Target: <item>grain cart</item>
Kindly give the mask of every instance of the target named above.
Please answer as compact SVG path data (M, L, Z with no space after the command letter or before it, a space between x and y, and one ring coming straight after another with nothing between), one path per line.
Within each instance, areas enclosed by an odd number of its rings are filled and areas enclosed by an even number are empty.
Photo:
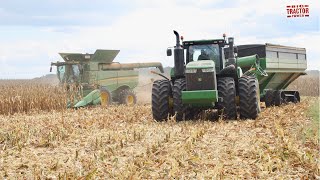
M295 103L300 101L300 96L298 91L291 91L285 90L286 87L301 75L304 75L307 68L306 50L305 48L301 48L285 46L266 43L267 44L253 44L241 45L237 46L238 52L238 57L245 57L253 54L257 54L260 59L260 65L265 72L267 72L268 76L258 76L260 86L260 90L261 100L265 102L266 107L274 105L278 106L284 103L289 102L293 102ZM243 70L247 71L250 67L250 62L246 65L241 66ZM226 58L228 58L228 53L226 53ZM225 50L228 52L228 49Z
M57 74L60 84L64 84L70 93L68 103L68 107L75 107L73 108L84 107L90 105L95 105L99 104L103 105L107 105L114 101L119 103L128 105L136 103L136 96L133 90L138 84L138 72L133 70L136 68L142 68L155 67L159 68L162 73L163 71L162 64L158 62L140 63L132 63L122 64L118 62L112 62L119 52L119 50L96 50L94 54L68 53L59 53L62 58L63 58L64 62L55 62L51 63L51 66L57 66Z
M152 90L152 110L154 119L158 121L165 120L168 116L176 114L176 120L192 119L199 111L212 108L216 109L227 119L237 119L237 105L239 108L240 119L255 119L258 115L260 111L260 94L259 85L257 77L263 77L267 76L266 72L261 68L259 58L257 54L252 54L239 58L235 57L234 38L229 37L227 42L225 38L221 39L198 40L190 41L184 41L180 45L180 37L178 32L174 31L176 38L176 44L174 47L174 67L171 72L171 79L168 78L155 81ZM224 51L227 46L228 52L228 59L225 59ZM172 55L172 50L168 47L167 52L168 57ZM246 70L241 66L250 67Z

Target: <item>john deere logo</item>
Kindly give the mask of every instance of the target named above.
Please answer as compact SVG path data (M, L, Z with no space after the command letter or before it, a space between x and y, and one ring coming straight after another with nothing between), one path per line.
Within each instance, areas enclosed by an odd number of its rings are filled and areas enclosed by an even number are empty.
M202 78L198 78L198 81L202 81Z

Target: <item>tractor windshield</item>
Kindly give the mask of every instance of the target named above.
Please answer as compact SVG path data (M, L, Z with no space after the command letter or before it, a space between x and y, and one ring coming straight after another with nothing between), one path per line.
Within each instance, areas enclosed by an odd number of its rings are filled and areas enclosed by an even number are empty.
M217 44L206 44L204 45L193 45L189 46L189 57L190 61L207 60L211 60L215 61L216 64L217 62L218 64L220 55L219 50L219 45Z
M61 83L70 83L79 82L81 80L80 73L80 65L76 64L74 65L65 65L57 66L57 74L59 79Z

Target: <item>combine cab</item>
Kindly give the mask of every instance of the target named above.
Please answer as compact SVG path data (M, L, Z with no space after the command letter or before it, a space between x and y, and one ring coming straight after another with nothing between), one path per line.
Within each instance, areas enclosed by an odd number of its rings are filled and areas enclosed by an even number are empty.
M135 104L137 100L133 90L138 84L138 72L133 70L136 68L144 68L155 67L159 68L161 72L163 72L163 68L160 62L140 63L132 63L122 64L118 62L112 62L119 52L119 50L96 50L95 54L65 53L60 53L60 55L64 60L64 62L55 62L51 63L51 66L57 66L57 75L60 81L68 90L69 94L68 107L84 107L90 105L95 105L100 104L106 106L113 102L117 102L121 104L126 104L128 105Z

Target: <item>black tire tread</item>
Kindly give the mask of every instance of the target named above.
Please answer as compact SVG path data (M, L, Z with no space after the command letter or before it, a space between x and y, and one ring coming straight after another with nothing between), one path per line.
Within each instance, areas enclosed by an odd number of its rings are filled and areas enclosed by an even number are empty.
M239 80L239 89L240 109L240 118L243 119L255 119L258 117L259 111L259 99L257 96L258 87L257 86L257 81L255 77L251 76L242 76Z
M271 90L267 90L265 96L265 104L267 108L275 105L275 102L274 97L275 91Z
M181 99L182 91L186 90L186 83L185 79L182 78L180 79L175 80L173 88L173 110L176 114L176 120L179 121L190 119L192 119L192 114L187 105L183 104Z
M171 93L171 86L170 81L163 79L159 80L154 81L152 89L152 111L153 117L156 121L160 121L167 120L169 113L169 100Z
M226 119L233 119L231 120L237 119L237 114L235 98L236 96L236 92L234 79L230 77L222 77L224 78L219 78L217 83L218 89L218 96L222 98L223 100L222 102L218 102L218 106L220 111L223 111L223 118Z

